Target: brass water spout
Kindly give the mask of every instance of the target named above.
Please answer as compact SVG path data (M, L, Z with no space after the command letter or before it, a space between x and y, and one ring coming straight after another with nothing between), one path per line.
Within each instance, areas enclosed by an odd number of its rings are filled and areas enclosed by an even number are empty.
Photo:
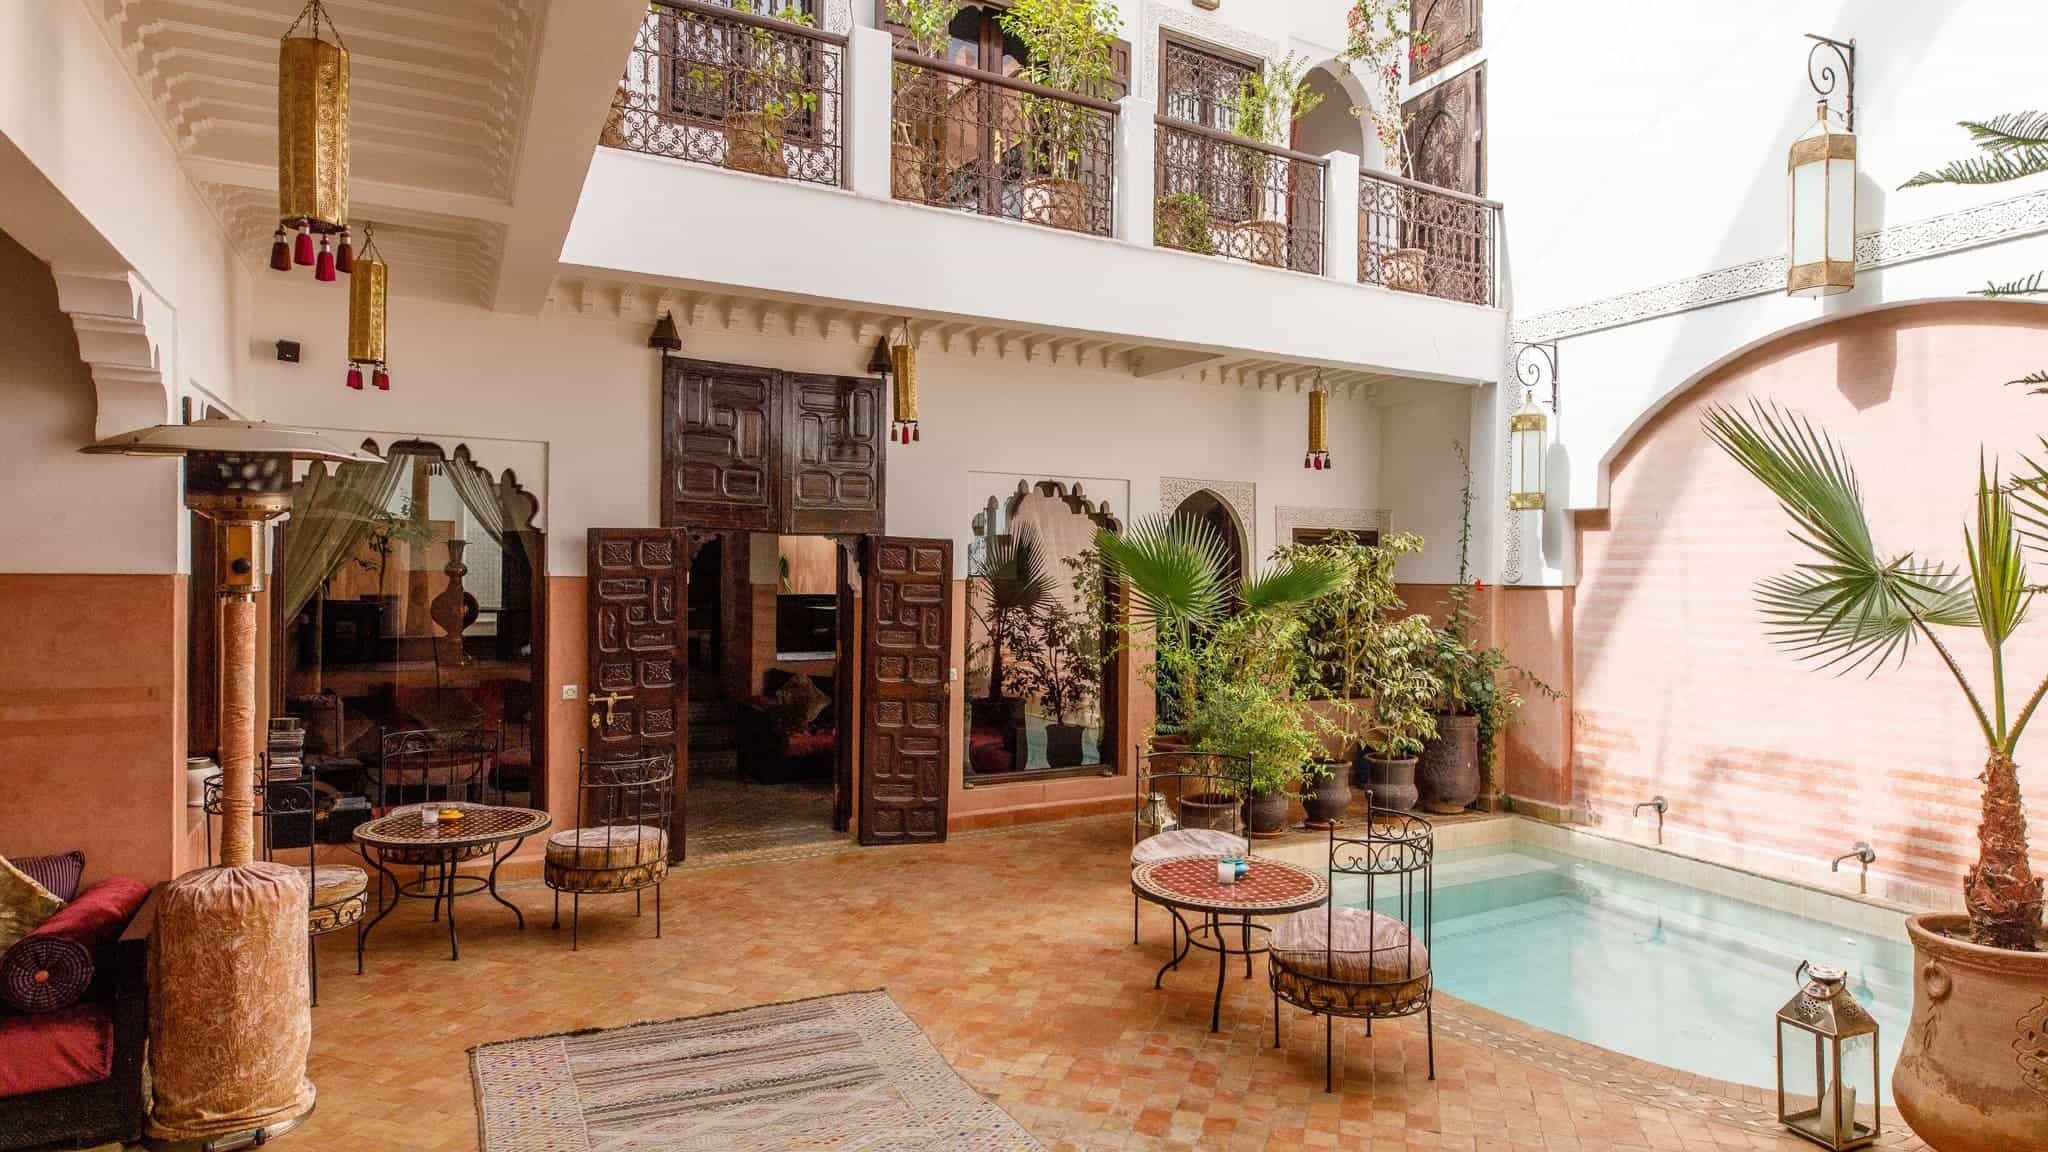
M1859 860L1861 867L1859 878L1859 894L1867 894L1868 867L1878 858L1876 852L1868 842L1859 841L1854 844L1852 851L1836 858L1831 863L1831 872L1838 872L1840 863L1845 860L1854 859Z
M1656 795L1649 800L1635 805L1632 815L1638 817L1644 808L1653 808L1657 815L1657 823L1656 844L1661 847L1663 840L1663 832L1664 816L1668 808L1668 801L1661 795Z

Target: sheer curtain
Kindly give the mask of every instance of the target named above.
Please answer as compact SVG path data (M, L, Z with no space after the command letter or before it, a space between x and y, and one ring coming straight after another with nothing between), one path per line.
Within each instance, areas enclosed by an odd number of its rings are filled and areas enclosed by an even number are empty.
M345 462L330 474L323 463L314 463L305 478L293 486L291 515L284 558L285 620L295 618L340 564L349 557L376 526L378 515L384 512L414 457L396 450L377 463Z
M532 533L526 531L536 510L533 498L519 488L516 478L509 470L498 480L494 480L490 472L474 462L466 445L458 445L443 471L471 517L502 550L510 551L515 546L531 560Z

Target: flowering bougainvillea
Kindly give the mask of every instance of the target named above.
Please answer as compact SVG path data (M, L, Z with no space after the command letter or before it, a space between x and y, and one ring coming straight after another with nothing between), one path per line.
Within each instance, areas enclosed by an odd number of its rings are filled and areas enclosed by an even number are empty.
M1430 48L1427 32L1411 28L1410 0L1355 0L1348 16L1347 47L1343 57L1355 63L1378 87L1376 102L1358 113L1370 117L1383 151L1385 167L1402 175L1413 175L1406 139L1409 120L1402 114L1400 94L1403 77L1403 56L1414 62L1426 59Z

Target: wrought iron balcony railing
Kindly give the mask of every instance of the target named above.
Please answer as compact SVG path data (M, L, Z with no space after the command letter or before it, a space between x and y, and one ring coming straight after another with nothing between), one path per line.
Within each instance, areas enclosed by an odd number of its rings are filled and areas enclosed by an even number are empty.
M894 55L891 143L891 194L899 199L1104 236L1113 234L1117 104L898 50Z
M1267 266L1320 274L1324 266L1326 161L1318 157L1254 141L1164 115L1155 122L1155 241L1162 245L1238 259Z
M1380 172L1361 174L1359 209L1359 282L1490 307L1498 304L1498 262L1501 204Z
M746 9L695 0L653 0L638 34L600 139L603 145L766 175L835 186L843 184L843 76L847 37ZM791 2L784 11L803 12L803 7Z

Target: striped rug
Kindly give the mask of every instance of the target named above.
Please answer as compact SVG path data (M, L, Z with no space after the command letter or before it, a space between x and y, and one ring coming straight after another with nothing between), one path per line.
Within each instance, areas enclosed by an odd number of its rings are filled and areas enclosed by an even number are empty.
M538 1037L480 1046L471 1051L482 1152L776 1152L882 1149L922 1152L1037 1152L1042 1147L1012 1118L966 1084L884 990L843 994L656 1023Z

